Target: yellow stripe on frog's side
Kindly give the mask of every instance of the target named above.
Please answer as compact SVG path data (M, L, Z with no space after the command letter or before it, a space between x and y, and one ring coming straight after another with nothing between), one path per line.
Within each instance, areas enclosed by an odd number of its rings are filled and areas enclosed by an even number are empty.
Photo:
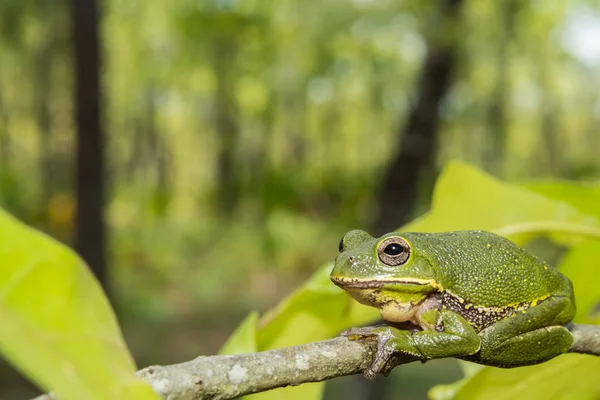
M447 289L443 294L443 300L444 308L454 311L460 314L471 323L474 328L479 331L492 324L511 315L516 312L522 312L538 304L542 301L550 297L550 295L546 294L537 298L532 301L528 301L510 304L503 306L482 306L474 304L456 295Z
M446 290L446 292L459 301L467 309L471 308L475 308L481 310L496 312L499 312L507 310L515 310L526 309L534 306L551 296L549 294L545 294L536 298L533 300L516 303L513 303L502 306L485 306L477 305L473 303L467 301L449 290Z

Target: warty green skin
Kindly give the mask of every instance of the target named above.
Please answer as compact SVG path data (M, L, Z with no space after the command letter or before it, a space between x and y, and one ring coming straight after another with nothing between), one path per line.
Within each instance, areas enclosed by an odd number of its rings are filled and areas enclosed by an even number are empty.
M384 370L388 360L396 353L408 354L424 360L447 357L456 357L487 365L514 367L540 363L568 351L573 341L572 335L565 326L575 315L575 303L572 285L566 276L505 238L486 231L465 231L434 233L393 232L376 239L364 231L356 230L347 233L342 242L343 248L337 258L331 274L331 280L362 303L378 308L384 320L395 326L351 329L344 334L352 339L377 336L379 345L378 355L366 375L372 377ZM410 256L403 264L395 266L386 265L379 257L378 248L388 238L402 238L410 249Z

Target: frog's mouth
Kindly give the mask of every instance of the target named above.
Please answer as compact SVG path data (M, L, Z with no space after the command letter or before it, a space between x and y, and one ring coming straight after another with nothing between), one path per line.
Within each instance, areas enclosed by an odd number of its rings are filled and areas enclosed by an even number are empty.
M390 278L374 280L366 280L354 278L345 278L337 276L331 276L330 278L333 283L344 289L374 289L399 285L400 286L411 285L425 287L435 287L434 281L426 279L410 278Z

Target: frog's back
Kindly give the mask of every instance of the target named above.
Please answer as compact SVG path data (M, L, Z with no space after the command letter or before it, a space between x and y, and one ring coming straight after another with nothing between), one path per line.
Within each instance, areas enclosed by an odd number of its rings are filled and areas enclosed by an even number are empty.
M412 251L428 259L436 268L442 288L476 306L502 306L540 301L552 295L573 297L572 285L568 278L546 263L505 238L486 231L457 231L440 233L401 233L412 245Z

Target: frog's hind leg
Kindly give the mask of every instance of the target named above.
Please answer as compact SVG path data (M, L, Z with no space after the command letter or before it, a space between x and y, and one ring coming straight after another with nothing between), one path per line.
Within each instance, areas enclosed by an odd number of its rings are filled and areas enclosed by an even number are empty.
M542 328L516 336L502 342L497 347L482 345L481 351L478 358L482 360L485 364L508 368L536 364L549 360L568 351L573 341L571 333L564 326L552 326Z
M497 322L480 332L481 348L474 361L479 361L485 364L503 367L514 367L541 363L566 352L570 349L573 341L572 334L562 324L567 322L572 317L571 304L567 297L552 297L529 309L517 312L511 316Z

